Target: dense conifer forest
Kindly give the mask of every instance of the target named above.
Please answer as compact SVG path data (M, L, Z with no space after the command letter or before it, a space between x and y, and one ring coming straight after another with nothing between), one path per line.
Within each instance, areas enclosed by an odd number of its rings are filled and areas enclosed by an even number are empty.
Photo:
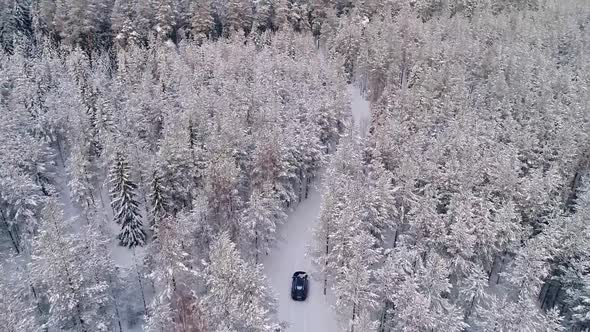
M241 332L423 332L588 331L590 325L590 1L579 0L0 0L0 330L9 332L58 331ZM277 249L290 237L305 237L306 249L299 254L312 264L310 300L297 307L276 295L288 291L291 271L269 271L269 257L295 261L290 250ZM295 321L320 302L333 316L308 321L301 331ZM369 120L354 121L359 102L368 103ZM331 318L337 326L334 331L319 331ZM318 204L318 211L302 211L311 199ZM286 224L308 225L293 233Z

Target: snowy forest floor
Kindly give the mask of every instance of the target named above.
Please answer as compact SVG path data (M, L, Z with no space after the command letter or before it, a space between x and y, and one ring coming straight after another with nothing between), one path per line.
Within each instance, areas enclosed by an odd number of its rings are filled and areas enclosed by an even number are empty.
M338 318L332 307L334 301L329 289L327 295L323 295L323 280L314 267L313 260L310 250L314 240L314 230L318 220L322 198L323 190L321 177L316 182L307 199L300 203L290 215L286 223L279 228L278 242L270 255L263 260L264 270L278 298L278 317L280 321L286 322L288 326L286 331L297 332L312 332L316 331L329 332L338 332ZM369 105L358 88L350 85L348 91L350 96L352 116L354 122L355 132L362 136L366 134L370 118ZM293 301L290 297L291 276L294 272L300 270L308 272L310 276L310 286L308 298L303 302Z

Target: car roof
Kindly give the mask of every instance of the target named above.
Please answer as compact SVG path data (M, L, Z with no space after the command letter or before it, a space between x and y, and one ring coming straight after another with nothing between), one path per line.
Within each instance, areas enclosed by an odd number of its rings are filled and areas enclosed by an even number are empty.
M307 273L303 271L297 271L293 274L293 278L300 278L304 279L307 278Z

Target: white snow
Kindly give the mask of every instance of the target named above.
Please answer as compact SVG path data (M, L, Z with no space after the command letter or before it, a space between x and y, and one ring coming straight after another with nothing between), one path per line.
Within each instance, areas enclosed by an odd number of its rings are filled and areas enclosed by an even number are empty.
M309 250L313 244L313 231L318 221L323 187L319 181L318 187L311 190L308 198L299 204L295 210L291 213L286 223L279 228L279 241L271 253L263 259L264 270L278 298L278 319L288 324L286 331L297 332L338 332L338 318L331 304L334 302L329 290L327 297L323 293L322 277L315 270ZM362 96L359 89L351 85L348 89L351 99L351 108L355 127L362 136L366 135L370 119L369 104ZM307 300L302 302L293 301L290 296L291 278L293 273L300 270L308 272L310 276L309 284L310 288Z
M350 96L351 100L351 108L354 126L358 131L361 137L365 137L368 133L368 129L370 125L370 112L369 103L362 95L360 89L352 84L348 85L348 92Z

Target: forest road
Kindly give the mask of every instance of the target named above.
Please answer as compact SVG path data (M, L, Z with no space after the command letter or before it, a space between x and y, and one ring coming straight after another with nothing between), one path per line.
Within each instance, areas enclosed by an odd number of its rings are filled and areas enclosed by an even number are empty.
M289 216L285 224L281 225L278 230L278 241L270 254L263 259L264 271L274 292L277 296L278 304L278 317L280 321L288 324L286 331L291 332L338 332L338 318L332 306L334 302L329 290L327 295L323 295L323 281L321 275L316 272L313 265L310 249L314 240L314 228L318 221L320 210L323 187L319 178L311 189L307 199L303 200ZM369 104L361 95L359 89L350 85L348 89L351 100L351 110L356 129L361 135L365 133L363 129L370 120ZM291 278L294 271L305 271L309 273L310 277L308 298L303 302L293 301L290 296Z

